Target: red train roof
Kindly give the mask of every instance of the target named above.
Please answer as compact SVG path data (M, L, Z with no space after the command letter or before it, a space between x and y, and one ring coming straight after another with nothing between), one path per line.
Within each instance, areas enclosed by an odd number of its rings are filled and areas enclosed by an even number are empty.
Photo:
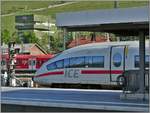
M26 55L22 54L18 54L14 57L17 58L35 58L33 57L38 58L51 58L55 56L53 54L41 55ZM4 54L6 55L1 55L2 58L7 58L5 59L9 58L8 54Z
M18 54L18 56L17 54L15 58L34 58L32 57L39 58L51 58L55 55L50 54L44 55L26 55Z

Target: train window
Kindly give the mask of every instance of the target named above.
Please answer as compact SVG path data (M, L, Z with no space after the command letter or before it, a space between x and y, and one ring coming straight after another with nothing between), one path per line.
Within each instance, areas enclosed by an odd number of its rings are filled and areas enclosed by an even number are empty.
M56 69L56 63L55 62L47 65L47 70L52 70Z
M84 57L73 57L75 58L70 58L70 67L75 67L76 68L80 67L84 67Z
M93 56L92 59L92 67L104 67L104 56Z
M120 53L116 53L115 55L114 53L113 60L113 65L116 67L120 67L121 65L122 57Z
M73 68L71 67L76 67L77 57L72 57L74 58L70 58L70 67Z
M56 62L56 67L59 69L64 67L64 61L62 60L60 60Z
M85 56L85 67L92 67L92 56Z
M64 67L67 68L68 68L70 63L69 62L69 58L65 59L64 60Z
M72 57L74 58L70 58L70 67L75 67L76 68L80 67L84 67L84 59L85 61L84 57Z
M139 56L136 55L135 58L135 67L139 67Z
M149 67L150 57L149 55L146 55L145 60L145 67ZM139 55L136 55L135 58L134 63L135 61L135 67L139 67Z
M85 59L84 57L77 57L76 60L76 64L75 62L76 67L84 67L85 63L84 65Z

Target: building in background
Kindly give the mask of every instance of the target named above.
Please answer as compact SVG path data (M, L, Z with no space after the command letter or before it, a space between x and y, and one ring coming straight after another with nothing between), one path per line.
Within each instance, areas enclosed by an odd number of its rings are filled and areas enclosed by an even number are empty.
M28 44L24 44L23 49L21 44L17 44L14 46L15 50L15 53L20 53L20 52L22 48L24 52L21 54L35 55L44 55L48 54L46 50L45 50L37 44L36 43L34 44L30 43ZM8 46L7 45L3 45L1 48L2 52L2 54L8 54Z
M50 16L36 15L31 14L29 15L17 15L15 18L16 25L15 28L17 29L18 33L18 35L22 43L22 45L23 45L25 41L24 34L24 33L28 31L29 32L34 32L36 37L40 38L39 39L43 38L45 34L47 34L49 41L50 44L50 38L51 36L54 32L54 30L56 27L54 23L54 19L53 21L52 18Z
M110 41L104 36L96 36L93 41L92 38L88 37L84 37L76 38L69 43L67 47L70 48L80 45L91 43L105 42Z

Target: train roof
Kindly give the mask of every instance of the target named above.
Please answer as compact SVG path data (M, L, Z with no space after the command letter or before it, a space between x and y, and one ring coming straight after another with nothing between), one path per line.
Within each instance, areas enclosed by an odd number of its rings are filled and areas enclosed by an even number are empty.
M53 58L51 59L56 60L57 60L61 58L66 57L71 54L73 53L77 53L78 55L78 53L83 51L86 50L84 51L89 50L94 51L96 49L103 49L104 51L112 46L126 45L134 48L138 48L139 44L139 41L121 41L117 42L109 42L97 43L93 43L81 45L68 49L60 53ZM146 41L146 45L148 48L149 42L149 41Z
M17 58L29 58L33 57L38 58L51 58L55 55L51 54L43 55L28 55L18 54L14 57Z
M103 42L99 43L93 43L81 45L71 48L63 52L63 53L76 51L85 49L98 48L108 48L112 46L127 45L131 47L138 47L139 45L139 41L121 41L117 42L105 42L101 43ZM149 44L149 41L146 41L146 46L150 45Z

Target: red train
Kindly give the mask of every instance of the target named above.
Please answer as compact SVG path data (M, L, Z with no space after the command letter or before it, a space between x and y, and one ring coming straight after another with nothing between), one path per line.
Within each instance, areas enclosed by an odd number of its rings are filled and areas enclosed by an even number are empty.
M15 71L18 73L22 73L22 72L26 73L30 72L28 73L35 71L40 68L43 63L50 59L54 56L53 54L41 55L30 55L16 54L14 60L15 58ZM1 56L2 58L1 63L2 69L3 71L7 70L8 67L7 67L9 63L9 59L8 54L3 55Z

